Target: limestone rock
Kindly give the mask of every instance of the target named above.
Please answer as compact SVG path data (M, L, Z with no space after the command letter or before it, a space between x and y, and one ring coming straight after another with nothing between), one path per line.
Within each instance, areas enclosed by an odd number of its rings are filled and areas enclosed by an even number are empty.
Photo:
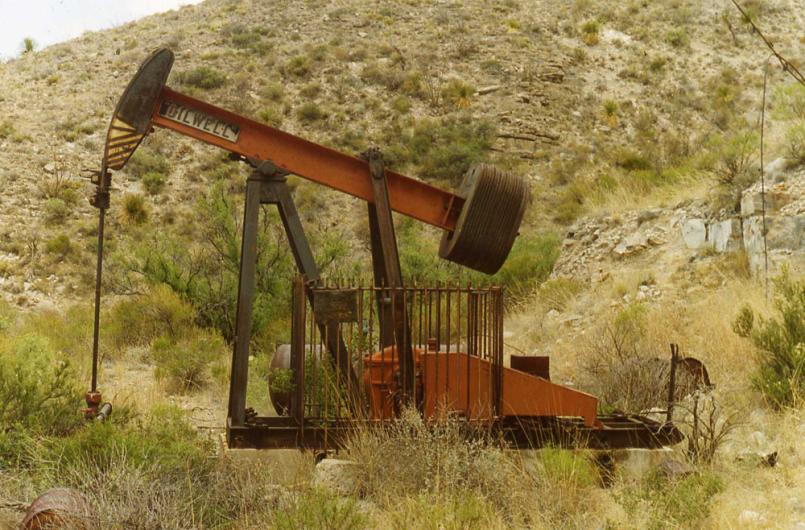
M355 473L355 463L351 461L331 458L325 458L316 465L314 473L313 484L318 487L329 490L339 495L349 495L354 493L357 488Z
M705 222L701 219L686 219L682 225L682 236L687 247L694 250L702 248L707 243L707 228Z

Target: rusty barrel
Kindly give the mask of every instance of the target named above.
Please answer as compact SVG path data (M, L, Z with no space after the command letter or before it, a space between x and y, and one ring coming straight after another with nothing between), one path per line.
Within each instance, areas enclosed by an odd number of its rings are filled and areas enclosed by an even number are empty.
M63 529L86 530L91 527L90 523L94 514L91 506L85 496L76 490L68 488L54 488L44 492L32 502L27 511L20 528L26 530Z

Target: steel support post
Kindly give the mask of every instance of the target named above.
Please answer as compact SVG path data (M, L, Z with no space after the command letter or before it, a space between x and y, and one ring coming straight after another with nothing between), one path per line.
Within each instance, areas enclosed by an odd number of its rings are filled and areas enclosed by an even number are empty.
M244 215L237 303L234 347L230 383L229 409L228 413L230 426L243 426L245 422L246 398L248 379L248 364L256 270L257 252L257 236L262 183L253 174L247 182Z
M390 317L393 334L400 366L400 381L402 403L409 403L414 396L414 362L410 328L402 292L397 295L395 291L403 286L401 269L388 192L388 188L382 154L378 149L369 149L363 156L368 161L372 184L374 203L369 205L369 220L371 235L373 266L376 284L378 280L377 274L382 272L379 286L386 287L379 292L388 294L388 301L385 296L379 299L379 315L382 320L381 327L381 340L389 341L388 321Z

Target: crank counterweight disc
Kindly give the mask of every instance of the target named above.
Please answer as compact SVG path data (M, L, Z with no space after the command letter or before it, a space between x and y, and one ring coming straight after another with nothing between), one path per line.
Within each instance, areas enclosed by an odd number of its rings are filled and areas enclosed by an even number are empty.
M505 261L511 249L518 232L526 207L530 199L529 188L524 180L486 164L481 164L470 169L464 179L459 194L464 196L466 200L458 219L455 231L445 233L442 238L439 251L440 257L488 274L493 274L498 271Z

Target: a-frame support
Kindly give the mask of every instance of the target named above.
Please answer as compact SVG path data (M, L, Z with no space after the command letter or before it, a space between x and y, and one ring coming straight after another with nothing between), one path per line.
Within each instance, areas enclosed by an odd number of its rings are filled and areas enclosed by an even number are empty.
M246 422L246 397L248 378L249 345L251 338L252 310L255 291L259 213L261 204L273 204L277 206L298 269L308 282L319 282L319 272L286 181L287 174L269 162L249 160L255 168L247 182L246 191L235 331L228 410L228 427L243 427ZM350 393L352 406L362 407L361 386L351 364L348 352L341 336L332 327L328 328L325 323L316 322L344 386Z

